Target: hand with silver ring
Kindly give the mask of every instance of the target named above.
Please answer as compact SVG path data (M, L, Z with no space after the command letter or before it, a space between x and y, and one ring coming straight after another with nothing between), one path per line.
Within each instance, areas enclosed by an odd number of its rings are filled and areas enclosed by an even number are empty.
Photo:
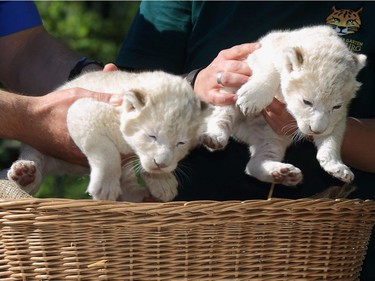
M197 74L194 86L194 90L198 97L202 100L215 105L228 105L235 104L237 97L234 91L242 85L247 82L251 75L251 70L246 61L247 56L260 47L260 44L256 43L247 43L245 44L237 45L231 48L220 51L216 58L205 68L204 68ZM224 92L221 90L224 86L228 91Z
M218 72L216 76L216 80L217 84L221 86L222 87L224 87L224 85L223 85L221 80L223 73L224 72Z

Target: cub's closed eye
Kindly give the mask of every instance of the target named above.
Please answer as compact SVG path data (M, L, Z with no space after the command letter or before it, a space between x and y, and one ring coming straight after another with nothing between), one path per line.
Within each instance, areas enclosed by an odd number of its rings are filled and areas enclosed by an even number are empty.
M308 106L312 106L313 105L312 102L311 102L307 100L303 99L303 103Z
M158 138L154 135L149 135L150 138L156 141L157 139Z
M333 109L337 109L341 108L342 105L337 105L333 107Z
M178 142L177 145L178 146L176 147L181 146L185 145L185 142Z

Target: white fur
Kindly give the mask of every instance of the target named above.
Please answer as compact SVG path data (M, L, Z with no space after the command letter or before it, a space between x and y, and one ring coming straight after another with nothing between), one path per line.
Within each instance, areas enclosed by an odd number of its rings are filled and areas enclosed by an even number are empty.
M196 143L198 138L198 131L203 118L200 102L187 82L180 77L162 72L127 73L122 71L110 72L99 71L85 74L59 88L81 87L99 92L113 93L122 95L123 101L122 105L118 107L89 98L83 98L76 101L68 110L67 123L70 134L77 145L87 157L91 168L90 175L90 182L87 190L95 199L112 200L141 201L150 194L164 202L173 199L177 193L177 181L172 173L177 167L178 162L183 158ZM24 146L21 153L20 160L14 163L8 173L8 178L14 181L31 194L38 190L43 178L47 174L54 174L58 173L80 175L87 174L89 170L43 154L28 146ZM121 161L121 156L131 153L137 155L139 159L122 166ZM142 178L148 189L141 188L137 182L137 173L141 173ZM34 176L35 180L26 185L22 184L22 177Z
M274 96L285 103L288 110L296 120L297 124L284 129L289 130L298 129L294 136L295 138L306 137L312 139L317 148L317 158L323 169L333 176L345 182L353 181L354 176L350 169L342 162L340 152L342 141L346 126L347 109L350 102L355 95L360 85L356 80L357 73L365 66L366 56L352 53L333 29L327 26L313 26L290 31L282 31L272 32L260 39L261 47L248 56L247 61L252 71L252 75L248 82L237 91L238 99L235 107L216 107L204 138L204 143L212 149L221 148L225 146L231 133L238 139L250 145L251 158L246 168L246 173L266 182L280 182L285 185L295 185L302 181L302 171L290 164L282 163L286 149L291 143L292 137L277 135L267 124L260 112L271 103Z

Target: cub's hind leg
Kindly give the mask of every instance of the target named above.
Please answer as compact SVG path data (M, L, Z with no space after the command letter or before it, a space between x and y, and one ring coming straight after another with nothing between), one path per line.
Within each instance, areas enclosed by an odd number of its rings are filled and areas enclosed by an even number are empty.
M8 171L7 176L9 180L13 182L22 189L31 195L36 193L39 189L46 171L45 172L46 163L48 166L48 160L46 156L37 150L30 146L23 144L20 150L20 155L18 160L14 162Z
M282 147L274 144L266 142L262 144L258 143L250 146L251 158L246 167L245 172L250 175L255 177L260 180L266 182L271 182L280 183L287 186L294 186L301 182L303 178L301 170L293 165L288 163L281 162L284 156L286 146Z
M283 160L286 149L290 143L290 139L285 136L280 136L273 132L262 117L259 117L254 120L243 123L237 128L236 136L239 136L239 139L250 145L251 158L246 167L245 171L248 175L253 176L258 179L265 182L273 182L280 183L287 186L294 186L301 182L303 177L301 170L291 164L280 162Z
M67 174L68 175L84 175L88 173L88 169L78 165L74 165L53 157L43 154L34 148L27 145L22 145L19 159L12 164L7 174L9 180L13 182L28 193L32 195L38 191L45 176L50 174L59 175Z
M38 191L43 178L43 177L40 171L40 166L37 162L26 160L18 160L14 162L8 171L7 175L9 180L13 182L18 186L25 191L30 194L34 194Z

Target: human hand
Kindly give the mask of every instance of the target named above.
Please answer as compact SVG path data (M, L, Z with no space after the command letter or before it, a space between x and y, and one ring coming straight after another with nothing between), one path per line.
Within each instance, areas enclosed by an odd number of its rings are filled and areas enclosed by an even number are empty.
M297 129L297 124L295 120L292 116L286 109L286 105L279 101L278 99L274 98L271 104L266 107L262 112L263 116L274 132L280 135L285 135L289 136L294 134Z
M117 106L122 103L122 99L115 95L100 93L95 92L80 88L70 88L72 89L59 90L43 96L35 97L24 97L29 99L27 108L28 112L26 114L32 122L26 122L25 127L20 130L19 134L21 135L19 139L44 153L64 160L71 163L88 166L87 160L71 138L68 132L66 121L67 112L71 104L80 98L88 97ZM113 64L107 64L102 71L114 71L118 68Z
M217 105L227 105L234 104L236 100L236 96L234 92L228 92L224 93L220 91L223 86L227 88L239 88L242 84L246 83L251 75L251 71L248 65L244 60L248 55L260 47L260 43L247 43L245 44L237 45L231 48L220 51L217 57L205 68L200 71L197 76L195 82L194 89L197 95L202 100ZM217 82L217 73L221 73L221 86Z
M87 160L71 138L68 131L66 121L67 112L71 104L80 98L88 97L97 99L97 100L110 103L115 105L119 104L119 99L115 95L99 93L80 88L70 88L72 89L59 90L43 96L35 97L27 97L29 100L26 115L28 119L20 130L20 140L32 146L45 154L62 159L70 163L88 166Z

